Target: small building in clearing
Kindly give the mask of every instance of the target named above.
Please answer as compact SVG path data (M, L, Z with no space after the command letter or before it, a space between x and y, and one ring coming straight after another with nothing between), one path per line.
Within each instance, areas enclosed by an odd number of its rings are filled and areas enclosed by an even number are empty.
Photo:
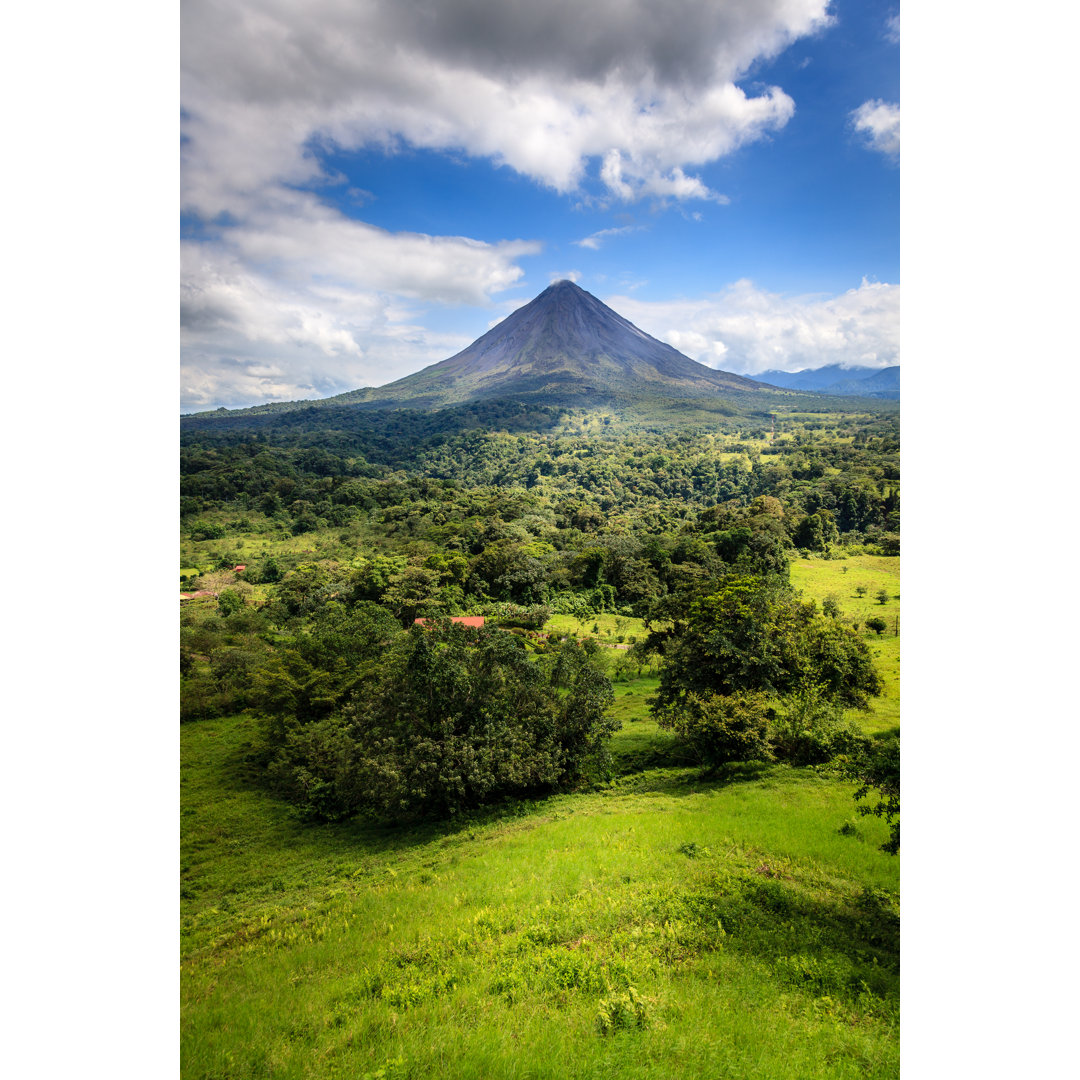
M481 616L465 616L463 617L450 617L450 622L460 624L476 628L483 628L485 624L485 617ZM430 620L426 618L414 618L414 624L420 625L424 625Z

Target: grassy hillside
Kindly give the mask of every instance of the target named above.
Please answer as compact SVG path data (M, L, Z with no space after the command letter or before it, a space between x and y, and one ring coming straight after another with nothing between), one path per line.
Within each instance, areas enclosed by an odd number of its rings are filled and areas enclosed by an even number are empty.
M182 727L182 1049L185 1078L385 1077L895 1077L898 1072L898 861L876 850L888 831L878 820L855 817L850 786L816 772L781 766L739 766L710 781L672 756L670 739L648 717L644 702L656 679L618 684L615 711L625 723L614 744L617 778L602 789L509 806L452 824L405 828L305 825L257 785L244 756L256 723L246 716L202 721Z

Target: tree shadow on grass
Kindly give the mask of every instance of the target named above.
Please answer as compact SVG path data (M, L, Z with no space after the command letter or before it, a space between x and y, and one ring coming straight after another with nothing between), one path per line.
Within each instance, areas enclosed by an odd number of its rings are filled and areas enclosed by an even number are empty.
M818 997L824 995L853 1002L866 993L899 1006L899 913L897 897L883 890L865 888L855 896L820 898L764 863L730 877L721 886L687 895L682 901L695 909L695 917L704 926L723 924L725 950L754 958L768 965L780 982Z
M692 795L707 790L715 790L741 783L757 782L775 775L786 767L763 761L732 763L712 772L704 772L699 765L684 758L681 763L624 775L618 778L612 788L619 793L634 794L664 794L676 796Z
M476 838L473 834L545 814L551 801L572 794L590 794L602 796L657 795L679 798L733 786L792 777L789 765L763 761L730 763L708 773L673 746L658 752L659 765L617 775L609 782L568 792L539 791L528 797L509 797L444 818L422 817L388 820L360 815L341 822L320 822L307 817L271 789L251 738L241 738L220 758L215 770L220 785L259 799L259 812L275 830L282 846L313 846L324 852L366 856L385 856L439 842Z

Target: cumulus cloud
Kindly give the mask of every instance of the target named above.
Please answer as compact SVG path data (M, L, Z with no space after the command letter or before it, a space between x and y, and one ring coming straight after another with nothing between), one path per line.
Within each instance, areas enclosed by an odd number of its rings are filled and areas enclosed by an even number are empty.
M360 222L341 219L312 200L297 195L294 215L257 214L213 240L186 241L181 248L181 358L184 411L322 396L360 387L385 383L456 352L471 339L427 331L420 321L427 302L482 304L490 291L510 287L523 273L513 261L521 255L540 251L540 245L515 241L492 246L471 239L388 233Z
M873 98L859 106L851 115L852 122L856 131L863 136L868 147L884 154L894 160L898 158L900 153L900 105Z
M759 289L749 280L740 280L723 291L697 299L650 303L627 295L606 298L606 302L645 331L708 366L748 375L772 369L793 371L827 365L884 367L899 363L900 285L863 281L859 287L834 297L786 297Z
M885 36L890 41L894 43L899 43L900 39L901 14L898 12L888 18L886 22Z
M539 5L532 0L313 0L301 6L288 0L189 0L183 7L183 100L187 204L212 216L228 202L269 182L310 183L321 175L315 148L322 139L345 148L376 144L392 147L399 139L422 148L461 150L505 164L560 192L580 185L590 159L603 159L608 175L603 177L611 193L625 200L659 192L678 198L710 197L707 187L684 170L716 159L788 121L794 103L780 88L768 87L751 97L734 83L755 61L775 55L796 39L829 25L828 0L629 0L547 0Z
M199 226L185 246L183 356L186 409L320 394L393 379L467 345L423 331L423 304L493 304L523 276L517 260L542 248L528 239L489 244L467 238L390 233L345 216L321 199L319 193L345 179L327 169L324 151L409 146L486 158L552 189L610 201L726 201L693 171L786 124L795 104L779 86L746 91L736 83L754 63L829 25L828 0L594 0L313 0L186 0L181 7L181 207ZM372 195L356 188L352 206L356 214Z

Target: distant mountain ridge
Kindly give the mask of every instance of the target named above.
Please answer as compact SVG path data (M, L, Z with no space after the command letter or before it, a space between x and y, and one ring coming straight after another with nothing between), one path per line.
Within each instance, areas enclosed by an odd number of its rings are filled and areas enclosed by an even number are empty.
M874 368L862 366L846 367L836 364L814 369L809 369L796 372L773 370L762 372L749 377L754 381L777 387L840 396L859 396L898 399L900 390L900 366L896 365L884 368Z

